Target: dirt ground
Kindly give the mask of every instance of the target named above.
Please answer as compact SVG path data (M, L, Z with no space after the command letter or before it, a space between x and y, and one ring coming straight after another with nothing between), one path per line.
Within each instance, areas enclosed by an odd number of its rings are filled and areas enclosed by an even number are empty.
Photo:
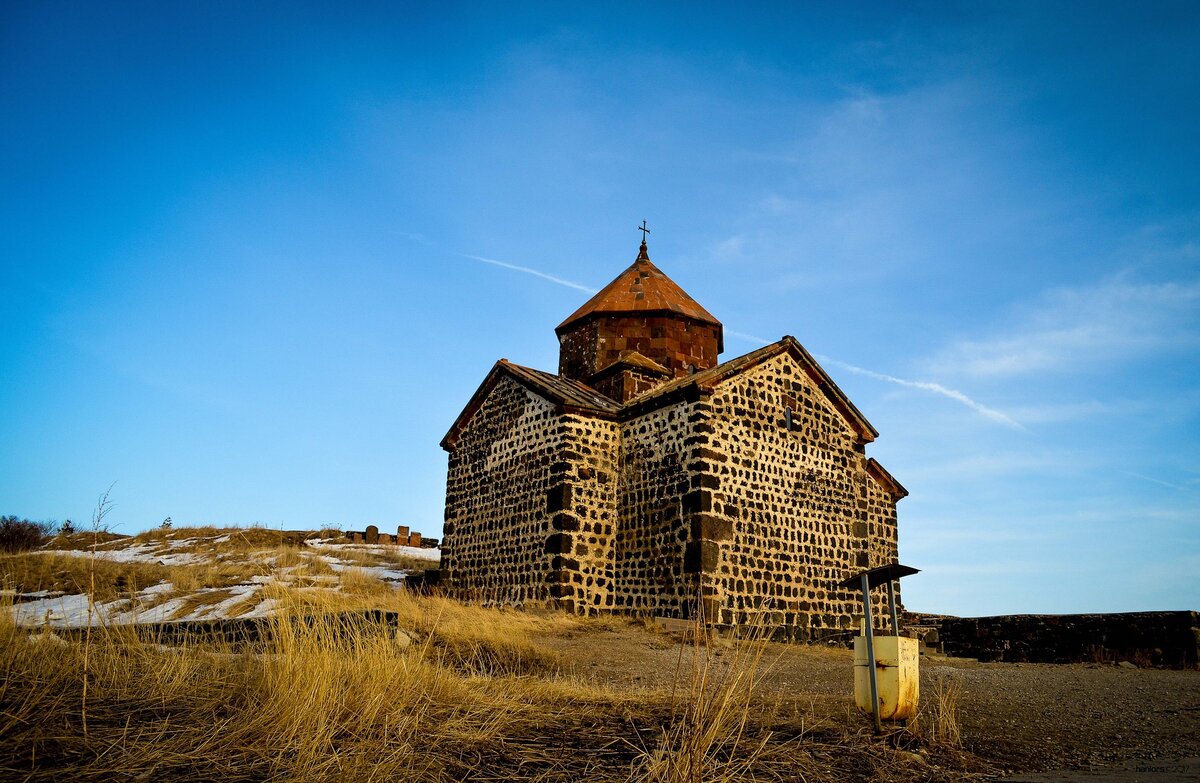
M921 692L928 700L939 680L959 683L958 713L963 749L985 761L997 778L1016 775L1023 781L1153 781L1200 780L1200 720L1200 671L1142 669L1104 664L1057 665L1012 663L987 663L934 655L921 657ZM603 632L541 638L537 641L564 654L575 677L621 688L669 688L678 678L681 662L679 637L633 626ZM850 650L766 643L759 665L763 678L757 692L762 697L789 701L821 718L870 723L853 710ZM731 659L734 653L728 643L719 641L711 646L714 662ZM1069 775L1061 770L1082 770L1083 777Z

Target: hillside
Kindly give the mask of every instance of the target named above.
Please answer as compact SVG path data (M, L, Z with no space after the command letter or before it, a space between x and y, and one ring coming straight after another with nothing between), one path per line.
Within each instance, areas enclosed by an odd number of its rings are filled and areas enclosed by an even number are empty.
M256 529L192 529L109 539L89 550L87 538L58 539L43 550L0 557L8 605L0 615L0 777L34 780L318 780L769 781L970 781L1052 768L1119 768L1112 780L1184 780L1198 768L1177 760L1200 756L1200 673L1100 665L988 664L934 656L922 659L922 715L876 739L850 700L850 655L847 650L706 637L691 630L671 633L639 617L581 618L558 613L483 609L404 589L407 576L430 566L437 550L346 544L331 531L301 535ZM167 630L240 619L257 630L241 639Z

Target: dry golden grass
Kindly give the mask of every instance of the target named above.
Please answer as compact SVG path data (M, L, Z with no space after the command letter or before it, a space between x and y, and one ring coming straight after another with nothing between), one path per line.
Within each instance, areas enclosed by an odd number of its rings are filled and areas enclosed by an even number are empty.
M642 748L638 779L655 783L704 783L742 780L758 761L771 737L764 735L743 747L748 722L756 705L755 694L765 674L763 658L768 646L761 629L751 629L748 638L738 640L717 636L697 618L684 636L685 644L681 644L675 679L679 690L673 691L671 722L661 730L661 738L656 746ZM718 649L729 650L731 657L719 659L715 656Z
M174 586L176 591L182 593L194 592L207 588L223 588L246 583L254 576L263 576L270 573L270 566L261 562L224 560L216 560L190 564L175 565L167 567L168 579Z
M924 721L918 721L918 726L930 741L949 748L959 748L962 744L961 728L958 716L958 705L961 694L961 682L955 676L939 675L933 678L932 694L924 708Z
M233 592L228 589L217 589L194 593L185 597L174 611L169 619L176 619L185 618L201 607L214 605L233 597Z
M373 550L360 549L349 547L339 547L325 552L345 562L362 567L377 567L382 566L398 570L419 572L437 567L437 562L405 555L400 552L387 549Z
M638 632L630 621L487 609L399 592L382 599L272 586L264 591L282 602L262 639L233 644L198 640L172 648L138 638L130 628L98 628L87 645L80 634L26 634L0 613L0 777L28 780L283 781L398 780L412 781L531 780L581 783L804 780L816 783L851 780L965 780L958 770L915 769L898 751L872 738L860 719L837 725L815 721L809 710L758 693L763 658L775 648L755 641L681 645L675 693L615 689L560 674L558 656L536 643L534 634ZM373 601L394 615L340 613Z
M32 552L0 556L0 577L5 587L21 592L34 592L45 590L75 594L89 592L90 575L94 575L94 595L97 600L109 600L120 597L128 597L137 591L171 578L172 569L155 563L119 562L79 555Z
M312 613L313 605L294 602L272 622L270 639L252 648L253 655L235 654L234 648L164 650L140 643L127 628L98 629L93 635L86 666L90 687L86 709L83 705L84 646L77 637L29 636L0 619L0 679L5 710L0 718L0 768L32 780L106 780L130 776L161 780L343 780L347 779L460 780L482 765L494 764L507 738L538 736L565 713L612 709L620 700L598 688L530 678L531 671L515 668L500 679L446 665L446 652L433 635L411 644L389 624ZM552 744L517 751L531 763L557 764Z
M106 531L83 531L67 535L59 533L52 537L46 544L44 548L50 550L58 549L63 550L83 550L90 549L95 546L109 546L128 541L130 537L125 535L113 533Z
M155 528L144 531L133 536L133 542L138 543L161 542L194 538L214 538L230 534L238 534L245 531L238 528L219 528L211 526L195 526L164 529L160 528Z
M455 781L459 780L626 781L669 783L746 780L899 781L914 775L895 751L869 736L856 714L839 723L819 719L799 701L762 693L762 679L779 648L763 641L714 638L696 628L684 642L644 619L586 618L553 611L520 611L467 605L438 595L416 596L357 568L334 573L315 551L281 544L274 530L179 529L146 536L142 544L230 535L226 542L197 542L195 551L213 555L203 562L170 566L29 553L0 559L4 578L23 592L47 588L84 593L94 568L96 601L122 597L164 580L189 598L176 617L231 597L230 587L267 572L287 576L242 599L228 614L235 617L272 598L279 606L262 633L242 640L151 638L126 626L48 633L14 628L7 607L0 605L0 778L31 780L281 781L370 780ZM618 684L582 674L546 641L556 639L585 645L602 636L648 649L676 664L672 689ZM930 737L951 745L944 720ZM929 780L958 780L950 773Z
M339 580L342 591L348 595L356 597L385 597L394 589L382 581L374 574L361 568L347 568L339 573Z

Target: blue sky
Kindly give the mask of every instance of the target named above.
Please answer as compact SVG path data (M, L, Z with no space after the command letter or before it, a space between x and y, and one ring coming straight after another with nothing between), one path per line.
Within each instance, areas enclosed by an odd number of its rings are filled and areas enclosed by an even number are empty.
M904 584L910 608L960 614L1200 608L1200 145L1200 9L1193 3L764 4L749 8L695 4L61 4L5 2L0 16L0 513L87 522L98 495L114 482L111 526L126 533L159 524L388 525L439 533L446 466L438 441L496 358L555 369L555 325L635 258L641 219L649 220L651 258L726 325L726 360L790 333L815 354L882 434L869 449L913 494L900 504L902 560L924 570Z

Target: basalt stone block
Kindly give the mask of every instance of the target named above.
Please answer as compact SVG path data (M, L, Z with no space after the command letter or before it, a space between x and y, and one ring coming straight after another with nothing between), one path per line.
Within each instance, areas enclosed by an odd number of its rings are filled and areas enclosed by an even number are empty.
M692 517L691 524L691 535L694 540L705 539L716 541L722 541L732 539L733 535L733 525L732 521L708 514L697 514Z
M712 541L701 540L689 542L685 550L684 565L685 572L689 573L712 572L716 570L719 560L719 545Z
M376 544L379 540L379 534L378 527L374 525L370 525L366 527L365 536L366 543L371 544Z
M684 513L690 513L711 512L713 507L712 498L711 493L701 490L693 490L685 494L682 499L682 506Z
M547 491L547 503L546 510L551 513L570 509L572 504L572 487L568 484L560 484L553 487Z
M544 551L549 554L569 554L573 547L574 542L572 536L567 533L557 533L548 537L545 544Z
M576 559L565 557L557 554L551 561L551 568L557 571L578 571L580 567L580 562Z
M555 530L562 531L578 531L580 528L580 520L574 515L567 513L557 513L552 520L552 526Z

